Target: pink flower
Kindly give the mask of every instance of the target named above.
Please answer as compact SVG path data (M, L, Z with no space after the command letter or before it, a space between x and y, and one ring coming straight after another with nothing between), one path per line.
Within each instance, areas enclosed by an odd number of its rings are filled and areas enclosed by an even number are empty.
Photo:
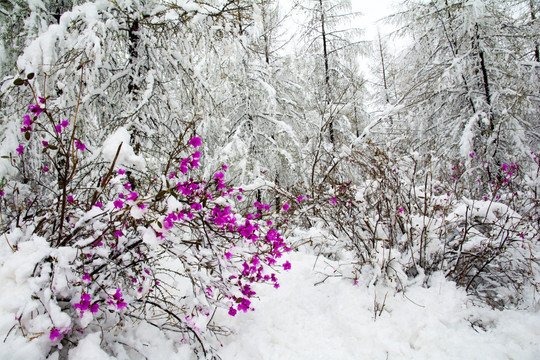
M124 203L123 202L122 200L117 200L113 202L115 203L114 204L115 208L119 209L123 208Z
M118 238L122 237L123 236L123 232L121 230L117 230L114 232L114 236Z
M189 142L189 144L195 148L198 148L196 147L201 146L202 142L200 137L193 137Z
M118 174L120 175L124 175L125 174L125 170L121 169L118 169Z
M236 314L237 313L236 308L235 310L233 306L231 306L228 312L229 315L234 317Z
M65 120L64 120L59 124L63 127L61 128L67 128L65 127L69 126L69 121Z
M250 300L243 298L242 299L241 297L240 302L237 307L237 308L245 313L249 308L251 304Z
M47 141L42 141L43 148L44 147L48 147L48 145L49 145Z
M76 141L74 142L77 149L81 151L84 151L86 147L84 143L83 143L78 140L74 140Z
M127 307L127 303L125 302L121 293L121 289L117 289L115 294L112 296L114 297L107 302L111 305L116 305L117 310L121 310L123 308Z
M32 125L32 121L30 115L27 114L23 117L24 119L23 125L28 127Z
M99 208L102 209L103 207L102 203L98 201L94 204L94 206Z
M48 172L49 170L49 169L45 164L43 167L43 172Z
M227 170L228 168L228 166L227 165L223 165L222 168L223 170Z
M288 211L290 207L289 204L288 205L287 203L283 205L283 209L284 211Z
M50 337L49 335L50 340L56 342L61 340L63 336L58 329L53 329L50 333Z
M92 307L96 308L95 307L94 305L91 305L91 299L89 294L83 294L82 293L81 298L79 303L75 303L73 306L80 311L80 317L83 317L84 311L88 310L90 308L92 313L96 311L92 311Z
M36 115L34 116L39 116L42 111L43 113L43 109L41 109L39 105L29 104L30 111Z
M45 98L41 97L38 97L38 99L41 104L45 103Z
M20 144L16 150L19 155L23 155L22 154L24 150L24 147L21 145Z
M68 204L69 203L73 203L74 201L74 199L72 195L69 195L67 199Z
M89 274L90 273L86 273L82 278L83 281L88 283L91 282L91 278Z
M297 199L298 202L300 202L305 198L303 196L299 196Z
M286 261L283 265L284 270L289 270L291 269L291 265L289 261Z
M200 210L202 209L202 205L198 203L195 203L191 205L191 209L195 210L196 211Z
M117 305L117 309L120 310L123 308L127 307L127 303L126 303L123 301L119 302Z
M172 220L169 218L165 218L163 222L163 227L165 230L169 230L169 229L173 228L174 224Z
M138 193L136 192L132 192L134 191L130 192L130 193L126 200L136 200L138 196Z
M56 125L55 128L57 133L61 133L62 132L62 128L61 125Z
M401 213L405 212L404 211L404 209L403 208L399 208L398 212Z

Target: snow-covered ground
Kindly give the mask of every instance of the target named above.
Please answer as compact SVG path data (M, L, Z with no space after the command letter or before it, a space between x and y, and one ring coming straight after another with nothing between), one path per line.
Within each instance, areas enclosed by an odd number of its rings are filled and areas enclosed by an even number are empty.
M238 333L225 340L222 359L536 359L540 358L540 313L512 311L496 311L472 305L463 290L456 287L441 276L432 277L430 288L412 285L405 293L398 293L382 285L369 288L353 284L338 277L330 278L317 286L313 284L325 278L316 271L329 273L335 264L319 258L314 272L313 267L316 257L295 252L290 257L294 269L281 275L281 288L276 291L270 288L260 292L262 298L255 312L228 320L229 325ZM381 308L384 303L384 310L375 317L374 307ZM486 330L481 329L480 321Z
M337 264L320 257L296 252L288 255L293 267L290 271L282 273L280 279L281 287L277 290L271 287L259 287L260 301L255 304L256 311L231 317L224 312L217 314L215 319L231 328L234 335L221 338L220 356L223 360L244 359L493 359L540 359L540 313L532 311L496 311L473 304L463 291L440 276L432 276L429 287L411 284L404 294L382 284L371 286L356 285L341 277L329 277L323 282L323 273L330 274ZM120 337L125 346L118 346L116 358L181 359L194 358L188 347L166 337L151 325L141 324ZM0 359L41 359L39 340L29 341L19 336L4 334L0 346ZM69 359L111 359L99 346L101 334L96 333L85 338L77 347L69 352ZM13 314L6 313L9 294L18 291L4 286L15 283L0 278L3 285L1 300L0 330L4 331Z

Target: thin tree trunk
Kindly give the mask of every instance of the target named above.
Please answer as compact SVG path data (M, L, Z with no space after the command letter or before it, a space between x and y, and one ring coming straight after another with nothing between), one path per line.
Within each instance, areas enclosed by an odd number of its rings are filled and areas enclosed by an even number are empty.
M329 69L329 58L327 46L327 35L325 27L325 22L326 22L324 9L323 6L323 0L319 0L320 9L321 15L321 33L322 37L324 68L325 72L324 73L325 99L327 105L330 104L330 86L329 82L330 78ZM329 131L330 143L335 144L334 130L333 125L333 121L331 118L329 121Z

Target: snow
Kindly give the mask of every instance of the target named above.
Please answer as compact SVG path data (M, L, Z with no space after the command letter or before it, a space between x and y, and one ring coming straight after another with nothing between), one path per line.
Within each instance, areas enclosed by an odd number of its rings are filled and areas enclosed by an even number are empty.
M121 144L122 146L115 164L116 168L127 167L133 167L142 171L147 167L144 158L136 155L133 149L130 145L130 133L124 127L120 127L106 139L103 145L103 159L112 163Z
M298 253L289 256L294 270L280 275L281 285L279 291L272 288L260 290L261 300L255 312L239 317L225 319L236 333L225 341L221 355L222 359L363 359L508 359L512 358L535 359L540 355L540 337L539 314L514 311L499 312L471 305L464 291L438 274L431 279L431 286L427 288L417 285L410 288L404 293L398 293L386 286L354 286L351 282L338 277L330 278L315 287L314 256ZM328 260L320 261L317 270L326 272L337 265ZM487 332L470 324L484 317L489 323ZM375 316L375 308L384 305L383 310Z
M365 274L356 285L345 276L334 276L340 264L317 255L295 252L286 255L293 266L291 270L280 274L280 289L262 285L256 289L260 299L255 304L256 311L229 316L226 311L218 309L214 320L232 329L232 335L218 338L222 345L218 350L222 360L243 359L483 359L537 359L540 354L540 315L538 311L494 310L473 303L463 289L457 287L440 273L435 273L427 282L430 286L422 286L426 279L418 277L406 287L406 292L398 292L392 283L370 284L370 274ZM193 359L189 346L182 344L179 338L172 339L149 324L139 323L116 336L120 343L114 350L118 359L151 359L178 358ZM13 330L0 345L0 358L21 359L33 359L44 358L46 335L32 341L23 338ZM23 290L24 284L14 280L21 275L15 266L4 266L0 274L0 282L9 292L3 292L0 303L0 328L5 335L13 325L13 296ZM90 333L69 351L68 359L114 359L100 347L101 332ZM33 255L30 248L22 248L20 256L38 256L47 250L38 246ZM53 353L50 359L58 358L58 353ZM343 274L347 275L346 267L342 267ZM7 246L3 246L4 258Z
M87 336L79 342L78 346L69 351L69 359L86 360L107 360L114 359L104 352L100 347L101 338L99 333L94 333Z

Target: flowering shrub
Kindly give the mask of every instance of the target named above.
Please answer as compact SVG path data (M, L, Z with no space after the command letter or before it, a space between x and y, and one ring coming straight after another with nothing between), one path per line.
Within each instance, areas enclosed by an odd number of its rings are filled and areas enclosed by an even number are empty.
M31 338L39 338L52 350L69 347L87 334L100 329L104 331L123 326L127 320L143 320L161 329L183 333L183 342L193 343L195 353L207 357L212 353L212 334L225 334L226 330L213 322L213 315L219 307L234 317L239 312L254 311L252 300L256 295L256 284L269 284L278 288L277 269L289 270L292 264L280 258L289 249L277 228L273 225L268 205L258 203L242 215L235 208L243 189L234 188L225 181L225 166L205 181L196 175L200 165L202 140L194 135L186 146L181 138L167 163L163 176L137 179L136 187L127 170L116 164L124 144L120 144L111 163L103 163L95 154L100 150L89 146L77 133L77 119L57 121L47 107L48 99L36 96L29 80L18 80L31 90L36 101L29 105L29 113L22 118L21 133L24 137L11 161L19 170L19 178L5 181L2 190L3 235L13 251L7 266L23 262L29 295L19 307L16 317L20 331ZM104 342L115 340L112 335Z
M313 190L314 196L297 203L294 209L301 222L309 228L317 228L323 236L311 241L320 253L339 260L345 256L344 251L352 253L356 269L349 275L356 284L363 273L374 283L380 280L391 281L399 288L403 288L409 279L423 274L426 282L433 271L440 271L479 298L496 307L525 304L533 298L539 283L534 275L540 270L540 248L537 240L540 236L540 205L538 201L539 169L538 157L532 155L532 166L523 167L511 161L498 165L498 172L489 171L496 167L471 154L468 160L453 165L439 175L426 170L436 166L429 164L421 170L415 157L402 157L398 160L378 148L366 145L344 157L326 177L326 181ZM360 175L353 179L343 176L351 173Z

